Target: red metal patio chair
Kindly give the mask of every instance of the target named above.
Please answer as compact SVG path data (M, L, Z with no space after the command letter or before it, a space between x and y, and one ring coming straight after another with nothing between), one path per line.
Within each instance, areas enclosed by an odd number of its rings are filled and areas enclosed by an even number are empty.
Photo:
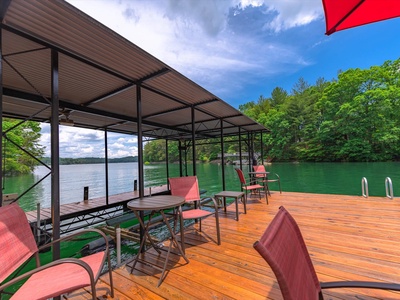
M0 284L0 293L4 293L5 289L23 280L28 279L13 295L11 299L31 300L38 299L46 299L58 296L87 286L91 286L92 292L92 298L96 299L96 289L95 285L100 275L105 261L108 263L111 290L110 295L114 297L111 266L107 238L101 231L94 229L90 229L75 233L54 241L38 248L30 226L23 210L15 203L0 208ZM101 235L105 240L106 246L105 250L79 259L75 258L65 258L54 261L42 266L40 265L39 256L39 251L57 242L69 240L83 232L95 232ZM15 278L9 276L28 260L34 256L36 260L36 268L21 275ZM10 277L9 282L4 281Z
M282 193L280 179L279 175L275 173L271 173L267 175L261 174L255 174L256 179L263 183L264 186L267 194L271 195L268 183L274 182L278 182L280 193ZM263 165L255 165L257 166L253 166L254 173L255 172L266 172L265 166Z
M392 290L400 290L400 285L391 283L360 281L341 281L320 283L318 279L309 254L297 223L284 207L280 207L279 211L271 222L259 241L255 242L253 246L267 262L275 274L282 294L285 300L309 300L318 299L323 300L323 295L320 289L331 288L370 288Z
M202 232L201 223L201 219L215 214L217 237L217 244L220 245L221 244L219 223L218 210L218 206L216 201L213 197L211 199L214 205L214 211L205 210L201 208L201 200L199 190L198 180L196 176L189 176L185 177L181 177L169 178L170 187L171 195L184 197L186 202L195 205L195 209L181 210L181 216L182 216L180 225L181 229L181 243L183 251L185 251L184 243L183 224L183 220L199 219L199 231Z
M247 184L247 182L242 170L237 168L235 169L239 178L241 185L241 189L243 193L244 190L245 196L245 200L247 204L247 192L250 191L258 191L260 199L261 199L261 189L264 189L264 187L259 184ZM267 205L268 203L268 198L266 197Z

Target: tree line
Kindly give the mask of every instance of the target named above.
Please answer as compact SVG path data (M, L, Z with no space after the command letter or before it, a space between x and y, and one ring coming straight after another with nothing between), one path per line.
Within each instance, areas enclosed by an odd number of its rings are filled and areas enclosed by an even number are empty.
M59 161L60 165L82 164L96 164L105 163L105 158L97 157L83 157L81 158L60 158ZM120 163L131 162L135 162L139 161L137 156L126 156L128 157L114 158L110 158L108 159L108 163ZM49 157L44 157L41 161L49 165L51 164L51 158Z
M346 71L339 71L337 78L330 81L320 78L313 85L300 78L289 92L280 87L276 87L269 98L261 95L257 101L251 101L239 106L239 110L270 130L271 134L264 134L262 143L265 160L276 161L352 162L386 161L400 160L400 60L387 61L380 66L373 66L368 69L350 69ZM154 141L146 144L144 149L145 159L149 161L165 161L165 141ZM197 159L205 161L216 159L220 150L218 143L213 145L196 146ZM176 143L169 143L169 160L178 160L178 148ZM226 152L238 152L238 144L233 143L227 147Z

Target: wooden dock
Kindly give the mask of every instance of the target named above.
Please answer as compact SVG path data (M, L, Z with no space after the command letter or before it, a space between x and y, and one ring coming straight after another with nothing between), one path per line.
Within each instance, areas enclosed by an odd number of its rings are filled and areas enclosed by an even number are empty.
M65 204L60 205L60 216L61 220L72 218L75 216L83 215L83 214L95 212L101 210L111 207L123 204L133 199L139 198L139 191L131 191L133 192L122 193L114 195L109 196L108 201L108 205L106 197L102 197L91 199L87 201L79 201L71 203ZM40 220L44 223L51 223L51 208L42 208L40 211ZM167 185L152 187L150 191L149 187L145 189L144 194L146 196L153 194L161 193L167 191ZM37 210L32 211L26 212L27 218L30 223L37 223Z
M281 194L273 192L268 206L264 200L252 198L248 201L247 214L243 214L242 206L239 223L235 219L234 205L230 205L226 214L220 209L220 220L222 243L220 247L208 238L215 239L214 219L210 217L203 221L203 236L191 230L186 231L186 253L190 261L187 265L180 256L173 256L169 272L160 287L156 287L160 274L158 270L139 263L131 276L129 263L113 271L115 291L115 299L278 299L282 299L279 288L274 275L267 264L252 247L253 243L260 237L282 204L296 219L302 232L320 281L353 280L368 280L400 283L400 199L393 199L373 197L366 198L354 196L310 194L285 192ZM400 292L359 289L332 289L324 291L325 299L400 299ZM106 293L108 287L108 276L101 277L97 286L98 297L111 299ZM90 289L82 289L64 297L71 300L90 299ZM145 258L157 264L162 264L155 251L151 249L145 253ZM163 251L162 258L167 255Z

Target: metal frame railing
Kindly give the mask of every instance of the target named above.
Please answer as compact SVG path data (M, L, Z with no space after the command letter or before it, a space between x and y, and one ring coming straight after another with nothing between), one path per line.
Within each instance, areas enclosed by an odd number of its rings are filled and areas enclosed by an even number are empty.
M368 198L369 194L368 187L368 182L366 177L363 177L361 181L362 195L363 197Z
M392 180L388 177L386 177L385 182L386 197L390 199L393 199L394 197ZM368 182L366 177L363 177L361 181L362 195L363 197L368 198L369 194L368 186Z
M391 199L393 199L393 187L391 179L388 177L386 177L385 182L386 197L387 197Z

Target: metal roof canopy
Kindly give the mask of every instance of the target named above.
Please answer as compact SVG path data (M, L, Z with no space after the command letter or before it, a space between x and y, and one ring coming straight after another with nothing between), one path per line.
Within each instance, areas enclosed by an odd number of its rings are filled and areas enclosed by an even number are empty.
M144 197L143 144L143 137L173 140L190 140L194 144L195 139L220 138L223 146L223 136L234 135L261 133L268 130L241 113L214 95L100 23L85 14L63 0L1 0L0 5L0 112L2 116L51 123L51 176L52 180L51 201L51 210L54 240L60 237L60 182L59 159L59 116L70 117L76 127L104 130L106 137L108 131L127 134L134 134L138 136L138 159L139 197ZM53 248L53 258L60 258L60 246L56 243ZM108 197L108 178L106 170L106 197ZM195 147L191 147L195 158ZM2 194L0 194L0 205L2 205ZM192 171L195 175L195 163Z
M137 109L138 87L140 87L142 131L143 137L176 140L191 139L194 131L196 139L219 138L222 130L224 136L267 131L265 127L257 123L197 84L103 25L63 0L41 1L7 0L2 2L0 10L2 42L3 102L3 117L28 118L42 122L51 122L51 54L54 50L58 53L59 111L68 112L76 127L87 128L127 134L138 134L138 114Z

